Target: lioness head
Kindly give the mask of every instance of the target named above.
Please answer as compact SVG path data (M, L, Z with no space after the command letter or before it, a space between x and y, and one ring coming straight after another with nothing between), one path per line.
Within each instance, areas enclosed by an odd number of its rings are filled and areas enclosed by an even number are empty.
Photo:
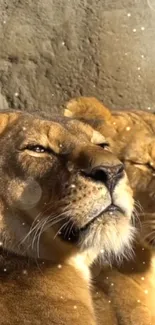
M0 146L1 150L0 165L0 244L6 249L19 254L49 259L54 261L58 261L79 251L93 251L97 255L101 251L108 256L112 254L118 255L128 248L133 235L133 228L131 224L131 218L133 206L132 194L122 163L109 151L108 146L103 136L89 126L81 122L65 118L54 118L50 120L25 113L17 112L0 112Z
M118 158L124 163L126 171L130 181L130 184L134 191L134 198L139 201L146 212L154 212L155 208L155 129L155 115L145 111L137 110L132 111L130 110L110 111L99 101L95 98L87 97L81 97L70 100L65 106L64 116L81 119L92 126L103 135L104 135L111 145L113 151Z

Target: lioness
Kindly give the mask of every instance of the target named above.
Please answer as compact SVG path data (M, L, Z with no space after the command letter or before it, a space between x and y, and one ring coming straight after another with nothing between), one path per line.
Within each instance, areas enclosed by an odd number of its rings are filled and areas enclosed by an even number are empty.
M152 247L155 243L155 182L154 178L155 174L155 115L142 111L110 111L101 103L95 98L80 97L72 100L67 103L65 111L65 115L72 118L77 118L91 125L97 130L103 134L111 146L113 150L123 162L133 189L135 198L141 203L140 212L145 212L141 217L142 226L140 227L141 235L134 247L135 258L131 261L124 261L121 266L115 266L112 270L106 269L97 264L94 270L96 289L94 293L94 300L100 324L104 324L105 314L109 325L146 325L155 324L155 313L154 309L155 291L155 264L154 253Z
M128 254L134 233L132 222L133 198L122 163L110 152L103 136L84 123L64 118L57 117L50 119L16 111L0 112L0 146L1 150L0 167L0 277L1 302L0 307L0 324L10 325L31 324L57 324L92 325L96 324L89 287L90 279L89 265L95 260L101 251L104 259L111 260L113 256L119 257L123 254Z

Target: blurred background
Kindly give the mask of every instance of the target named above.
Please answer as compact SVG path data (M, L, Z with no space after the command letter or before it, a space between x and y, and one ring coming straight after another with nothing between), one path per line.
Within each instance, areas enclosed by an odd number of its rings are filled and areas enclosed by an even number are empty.
M65 101L76 96L95 96L110 108L132 109L136 108L146 110L155 111L155 0L23 0L0 0L0 108L9 107L30 111L40 109L51 112L56 110L60 112Z

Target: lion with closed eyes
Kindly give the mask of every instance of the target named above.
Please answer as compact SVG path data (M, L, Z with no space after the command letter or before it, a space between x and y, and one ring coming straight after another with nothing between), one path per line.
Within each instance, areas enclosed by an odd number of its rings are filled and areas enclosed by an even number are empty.
M135 110L131 111L111 111L95 98L83 97L71 100L67 104L65 110L65 116L78 119L92 126L104 136L119 159L123 162L133 190L136 201L139 201L138 206L140 214L140 221L137 225L139 229L139 233L133 246L134 254L134 259L125 261L119 266L114 264L112 270L97 263L93 268L95 285L93 295L96 311L98 318L99 324L103 325L105 322L110 325L155 325L155 319L154 303L155 299L155 258L154 254L155 238L155 140L155 115L148 112Z
M75 324L92 325L97 324L90 294L90 274L89 267L102 251L103 260L110 261L114 258L118 259L123 255L129 254L135 230L132 221L133 202L132 193L123 165L109 149L104 137L90 126L75 120L62 117L48 117L16 111L0 111L0 146L1 150L0 163L0 289L1 293L0 312L0 325L42 324L51 325Z

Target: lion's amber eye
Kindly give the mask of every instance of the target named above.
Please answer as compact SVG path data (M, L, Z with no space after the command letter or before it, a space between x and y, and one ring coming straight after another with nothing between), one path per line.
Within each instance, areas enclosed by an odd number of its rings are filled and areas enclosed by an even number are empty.
M109 149L110 146L109 143L102 143L100 144L99 145L99 146L106 150Z
M36 145L29 145L25 148L28 150L33 151L37 153L43 153L47 151L46 148L42 147L44 146Z

